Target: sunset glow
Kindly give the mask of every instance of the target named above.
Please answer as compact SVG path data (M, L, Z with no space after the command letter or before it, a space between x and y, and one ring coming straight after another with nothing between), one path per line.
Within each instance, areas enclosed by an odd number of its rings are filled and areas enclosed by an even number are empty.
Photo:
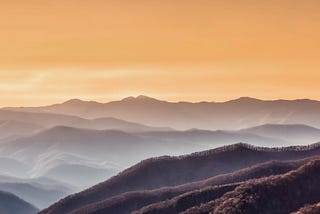
M303 98L320 99L319 91L320 69L320 14L320 2L316 0L274 0L264 1L242 0L237 1L191 0L182 1L128 0L66 0L62 1L36 0L25 1L19 0L4 0L0 4L0 106L11 106L22 105L26 106L50 104L76 98L105 102L141 94L172 101L184 100L189 101L222 101L243 96L249 96L264 99L290 99Z

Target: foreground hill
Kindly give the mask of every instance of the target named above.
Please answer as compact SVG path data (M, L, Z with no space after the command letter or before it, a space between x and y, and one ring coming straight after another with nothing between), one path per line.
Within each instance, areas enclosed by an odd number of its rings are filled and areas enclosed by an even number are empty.
M160 126L171 127L177 129L188 129L192 128L217 130L218 129L240 129L269 123L284 124L304 124L316 127L320 127L320 102L312 100L281 100L267 101L244 97L238 99L225 102L202 102L198 103L180 102L175 103L171 102L163 101L144 96L129 97L122 100L107 103L89 102L78 100L71 100L61 104L57 104L43 107L25 108L9 108L7 109L18 111L45 112L74 115L86 118L113 117L121 119L154 126Z
M174 186L205 179L221 174L228 173L260 163L272 160L291 160L304 158L313 156L320 155L320 148L319 144L308 146L269 149L267 148L255 147L245 144L236 144L233 145L185 156L173 157L163 157L146 160L128 169L114 177L106 181L84 191L66 198L46 209L42 213L58 214L66 213L80 208L92 203L107 199L122 193L138 190L148 190L155 189L166 186Z
M3 214L36 214L38 211L39 210L32 205L26 202L14 195L10 193L0 191L0 213Z
M168 214L171 213L178 213L186 207L194 206L200 203L208 202L209 198L212 200L212 198L232 190L241 184L239 183L250 179L264 177L272 175L282 174L297 168L310 160L311 159L304 159L304 160L284 162L277 161L273 161L261 164L259 164L230 173L216 176L204 180L171 187L163 187L159 189L127 192L102 201L97 202L81 208L73 212L73 214L96 213L107 213L128 214L141 208L146 213L150 212L151 210ZM201 192L205 192L203 189L206 189L206 194L208 196L204 199L198 198L196 203L192 205L192 203L185 204L184 201L196 193ZM214 192L218 194L210 194Z
M314 160L304 165L298 169L282 175L268 177L249 181L242 184L231 191L225 194L221 197L206 204L187 210L184 214L200 214L215 213L219 214L226 213L234 214L239 213L269 213L280 214L289 213L297 210L301 207L308 203L314 203L320 201L320 160Z

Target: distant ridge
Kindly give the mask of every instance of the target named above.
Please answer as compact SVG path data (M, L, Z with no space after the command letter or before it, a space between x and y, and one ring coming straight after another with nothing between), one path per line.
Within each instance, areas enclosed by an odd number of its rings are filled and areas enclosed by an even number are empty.
M251 97L247 97L245 96L237 98L224 101L204 101L206 100L193 102L191 101L182 101L184 100L176 101L168 101L160 99L145 95L139 95L137 96L131 96L125 97L119 100L115 100L106 102L102 102L91 100L87 100L76 98L70 99L65 101L61 103L42 106L24 107L23 106L19 107L4 107L1 109L17 109L19 108L24 109L54 106L58 105L67 104L79 104L83 103L92 104L102 104L102 105L111 103L115 102L128 101L154 101L172 103L172 104L183 103L197 104L202 103L214 103L219 104L237 102L277 102L298 102L302 101L307 102L320 102L320 100L310 99L305 98L295 99L262 99Z
M35 134L6 142L2 144L0 154L33 164L37 163L40 158L48 154L58 152L74 154L90 160L98 160L102 162L108 162L125 167L128 167L146 158L164 155L177 155L186 154L197 151L201 151L210 148L214 148L223 145L239 142L255 143L257 145L271 146L272 145L289 145L289 142L267 137L262 137L253 134L223 131L206 131L200 130L178 131L156 131L129 133L121 130L97 130L77 128L65 126L57 126L43 130Z
M282 152L293 151L295 152L300 151L298 152L308 151L316 149L320 149L320 142L312 144L303 146L295 146L273 147L265 147L257 146L245 143L238 143L230 145L228 145L220 147L205 151L197 152L190 154L173 157L169 157L171 158L178 159L183 159L192 157L197 156L205 156L210 155L219 154L227 152L231 152L241 150L247 150L261 152L275 152L273 153ZM166 159L170 156L163 156L159 157L152 158L142 161L141 164L145 161L147 162L152 161L157 161L162 159Z
M95 129L102 130L107 129L120 130L130 132L155 131L173 130L172 128L166 127L154 127L119 119L112 117L103 117L95 119L85 119L78 116L60 114L55 112L48 112L43 110L37 111L26 111L4 110L0 110L0 130L2 129L4 133L0 134L0 138L7 133L16 134L20 133L24 134L27 133L31 134L35 130L37 131L44 128L48 128L56 126L69 126L77 128L91 129Z
M121 101L137 102L169 102L167 101L161 100L154 98L143 95L138 95L140 96L132 97L134 96L127 97L122 99ZM118 101L110 101L113 102L120 102ZM105 104L107 104L106 102Z
M242 97L233 100L222 102L169 102L142 95L135 97L128 97L118 101L113 101L105 103L101 103L93 101L84 101L77 99L70 100L60 104L38 107L32 107L18 108L12 107L3 109L15 111L43 112L78 116L84 118L91 119L107 117L112 117L130 121L150 126L171 127L175 129L184 130L193 128L215 130L220 129L229 130L240 129L267 124L303 124L320 128L320 101L306 99L288 100L263 100L247 97Z
M243 129L239 132L245 133L249 133L259 135L259 136L270 137L281 139L285 141L289 141L295 144L308 144L312 142L316 142L320 141L320 129L309 126L302 124L264 124L264 125L252 127L247 129Z

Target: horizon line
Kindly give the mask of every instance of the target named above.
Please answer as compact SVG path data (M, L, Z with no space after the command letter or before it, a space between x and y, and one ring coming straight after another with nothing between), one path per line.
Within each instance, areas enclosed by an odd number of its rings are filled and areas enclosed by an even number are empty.
M108 101L104 102L93 100L89 100L77 98L67 99L66 101L53 103L52 104L33 106L0 106L0 109L11 108L22 108L43 107L62 104L64 104L74 102L74 103L78 102L89 103L106 104L116 102L127 101L148 100L171 103L188 103L192 104L209 103L214 103L218 104L221 103L226 103L234 101L238 101L245 100L270 102L279 101L311 101L320 102L320 100L308 98L283 99L282 98L274 99L263 99L247 96L242 96L237 98L225 100L226 101L216 101L212 100L212 101L207 100L197 101L186 101L182 100L178 101L169 101L164 99L156 98L151 96L145 95L140 95L136 96L129 96L122 98Z

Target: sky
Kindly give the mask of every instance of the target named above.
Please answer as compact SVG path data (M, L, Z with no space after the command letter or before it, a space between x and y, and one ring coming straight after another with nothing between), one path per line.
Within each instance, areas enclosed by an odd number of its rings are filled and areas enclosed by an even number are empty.
M195 102L204 100L211 101L222 101L247 96L263 99L294 99L301 98L320 99L320 26L320 0L314 0L184 0L6 0L1 0L0 5L0 106L31 106L52 104L74 98L104 102L142 94L165 100L176 101L183 100Z

